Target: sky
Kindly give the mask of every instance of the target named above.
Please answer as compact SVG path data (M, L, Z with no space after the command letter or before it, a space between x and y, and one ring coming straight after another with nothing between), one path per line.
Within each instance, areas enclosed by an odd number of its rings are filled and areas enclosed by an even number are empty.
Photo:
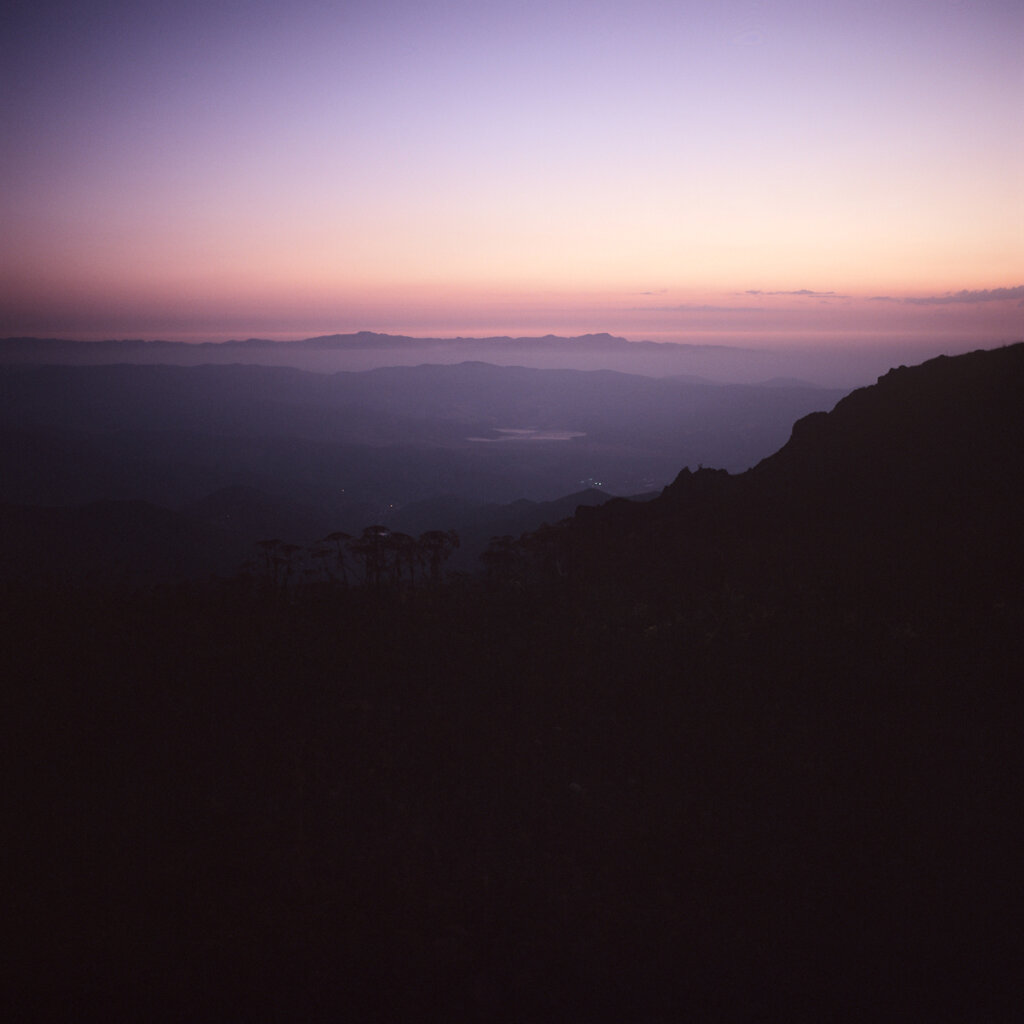
M921 339L922 345L994 344L1024 338L1024 5L1017 0L734 0L518 0L292 0L57 3L13 0L0 28L0 335L208 340L256 336L281 339L363 330L430 336L610 332L626 338L754 345Z

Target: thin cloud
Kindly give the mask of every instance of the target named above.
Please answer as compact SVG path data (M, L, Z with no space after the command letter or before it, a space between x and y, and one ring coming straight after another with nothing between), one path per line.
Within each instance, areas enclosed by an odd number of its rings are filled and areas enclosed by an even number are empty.
M840 298L848 298L848 296L834 291L816 291L808 289L804 289L784 291L768 291L756 289L748 289L745 294L759 296L773 296L806 297L823 299Z
M999 301L1019 300L1017 306L1024 306L1024 285L1019 286L977 290L964 289L957 292L948 292L941 295L927 296L915 296L900 298L889 296L871 296L872 301L900 302L915 305L933 305L966 304Z
M712 313L716 314L729 313L765 313L765 310L758 307L740 306L692 305L631 307L627 312L687 313Z
M919 305L937 305L961 303L973 303L1024 299L1024 285L1019 286L980 290L963 290L938 296L916 297L909 297L904 300L908 303Z

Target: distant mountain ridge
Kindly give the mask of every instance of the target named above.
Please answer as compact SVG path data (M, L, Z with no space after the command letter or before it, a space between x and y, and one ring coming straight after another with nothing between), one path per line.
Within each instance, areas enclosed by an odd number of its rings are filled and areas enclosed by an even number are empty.
M295 341L275 341L259 338L197 343L141 339L81 341L67 339L21 337L0 339L0 364L51 364L88 365L120 362L183 365L242 362L269 365L289 365L322 373L424 363L492 362L502 365L523 365L541 368L594 369L600 368L662 376L690 373L714 379L716 366L738 367L747 361L759 362L758 352L729 346L632 341L605 333L566 337L552 335L525 337L417 337L362 331L353 333L316 336ZM768 364L764 377L777 376Z
M0 365L51 364L82 365L128 363L187 365L241 363L295 367L320 373L363 370L397 365L446 364L473 361L547 369L604 369L656 377L683 376L714 382L755 384L785 377L828 387L848 387L860 384L892 365L888 354L830 350L835 346L824 345L815 353L805 345L777 348L677 342L633 341L603 332L570 337L551 335L527 337L502 336L430 338L362 331L348 334L323 335L289 342L254 339L192 343L156 340L110 340L86 342L52 338L0 338Z
M543 336L431 337L395 335L370 331L361 331L347 334L320 335L294 341L277 341L259 338L218 342L186 342L134 339L110 339L99 341L81 341L59 338L17 337L0 338L0 356L63 354L106 351L200 351L271 348L320 350L376 348L428 348L440 345L465 348L483 345L519 348L619 350L625 349L662 352L719 350L752 351L734 346L643 341L632 341L603 332L568 337L549 334Z

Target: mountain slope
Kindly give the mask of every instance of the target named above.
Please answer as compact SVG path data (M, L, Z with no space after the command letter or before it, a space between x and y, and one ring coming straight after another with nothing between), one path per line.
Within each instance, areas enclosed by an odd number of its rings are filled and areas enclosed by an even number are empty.
M1018 600L1022 563L1022 503L1024 415L1024 344L897 369L840 401L831 413L814 413L796 423L789 441L780 451L738 477L719 471L682 472L655 502L633 508L616 502L602 510L581 512L569 540L588 580L605 575L602 565L623 577L625 585L666 600L695 586L739 588L765 599L780 592L831 595L864 609L955 606L968 591L989 602Z

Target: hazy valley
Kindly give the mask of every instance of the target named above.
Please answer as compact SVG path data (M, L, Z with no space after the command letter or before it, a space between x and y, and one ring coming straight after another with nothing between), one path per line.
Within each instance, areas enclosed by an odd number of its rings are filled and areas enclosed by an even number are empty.
M259 540L276 537L307 545L336 530L352 533L378 522L415 535L431 529L455 529L465 538L453 565L475 572L477 556L493 534L518 534L571 514L576 506L619 496L658 493L685 465L745 470L783 445L796 418L831 407L845 393L787 381L761 385L721 385L608 371L550 370L465 363L316 374L292 368L248 365L153 366L149 365L9 366L0 368L0 502L4 503L7 572L58 571L59 564L76 577L126 571L136 580L237 570ZM113 502L135 502L135 518L153 518L152 570L139 548L117 550L125 535ZM72 508L90 505L77 529ZM34 515L23 506L66 509Z

